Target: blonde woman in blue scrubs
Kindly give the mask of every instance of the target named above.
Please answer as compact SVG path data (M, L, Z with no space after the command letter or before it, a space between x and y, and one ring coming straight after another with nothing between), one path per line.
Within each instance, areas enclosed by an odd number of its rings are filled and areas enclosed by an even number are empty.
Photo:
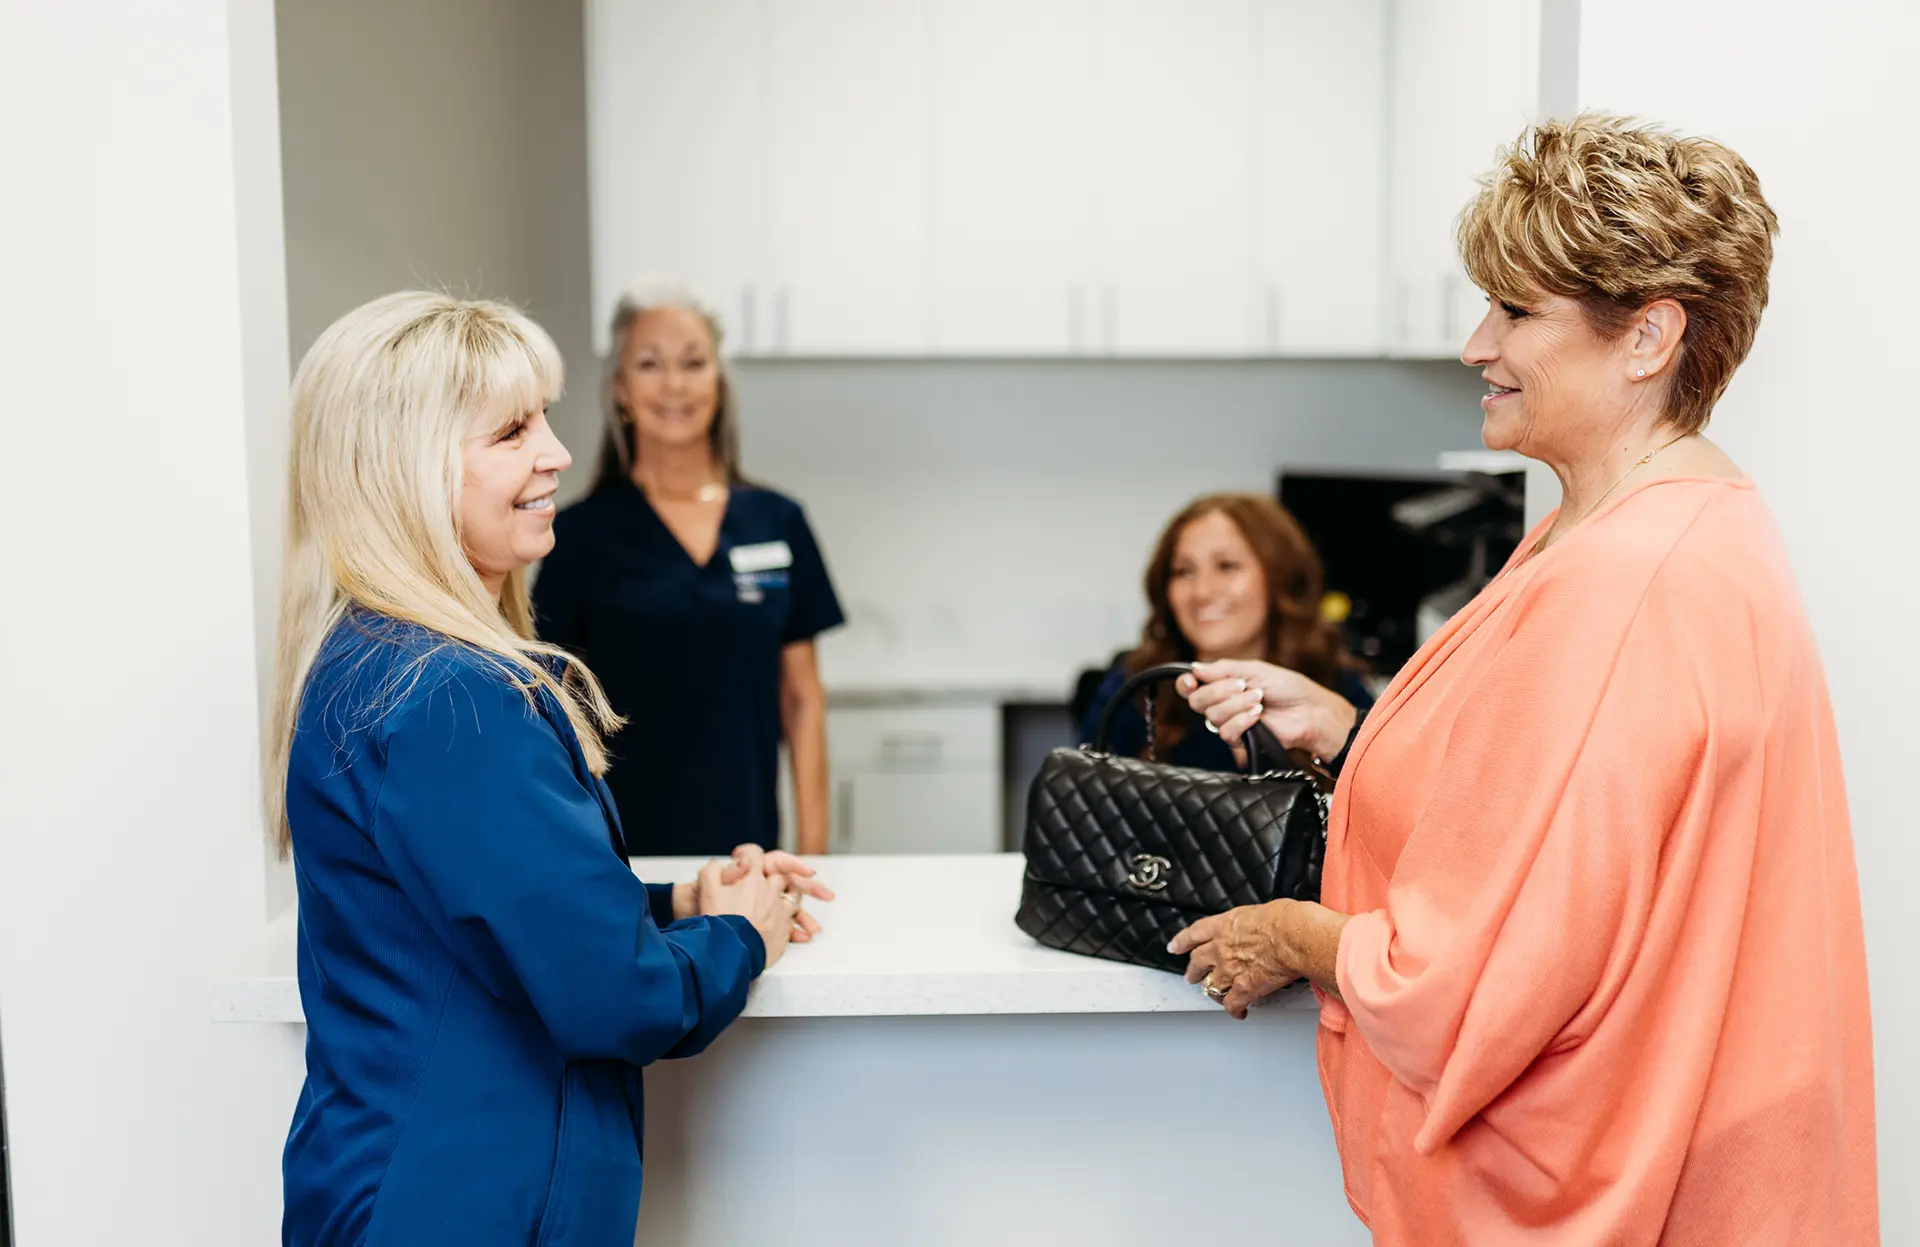
M711 856L745 840L772 850L778 838L777 773L780 743L786 740L793 770L796 846L803 855L827 850L828 790L825 709L813 639L845 620L812 531L798 503L741 476L734 393L722 361L718 319L681 286L657 282L638 285L620 300L613 319L606 427L593 493L556 518L554 551L542 565L532 593L540 636L579 656L596 672L625 726L608 735L609 780L635 855Z
M740 1014L750 981L818 926L799 909L801 893L829 897L796 859L747 847L682 884L642 884L634 875L605 784L603 734L615 721L591 671L532 633L525 569L552 547L553 497L570 457L545 420L563 375L552 339L510 306L403 292L351 311L319 337L295 376L287 551L275 693L263 775L277 847L293 856L299 908L297 975L307 1024L306 1077L283 1154L286 1247L537 1243L545 1247L630 1247L641 1191L642 1065L698 1053Z

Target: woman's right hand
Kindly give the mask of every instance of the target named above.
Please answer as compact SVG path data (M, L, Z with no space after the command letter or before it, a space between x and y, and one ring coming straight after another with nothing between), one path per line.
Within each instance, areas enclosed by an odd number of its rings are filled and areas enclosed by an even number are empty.
M1262 724L1285 748L1306 750L1321 760L1334 758L1343 749L1358 718L1358 710L1343 697L1296 672L1269 663L1249 661L1195 663L1192 674L1180 676L1175 687L1194 711L1205 717L1226 743L1235 747L1256 722Z
M787 950L795 921L796 906L784 889L784 876L766 874L758 860L744 864L749 867L742 870L737 850L735 860L716 859L707 863L700 873L697 885L699 913L703 915L735 915L747 918L762 937L766 952L766 968L771 968Z

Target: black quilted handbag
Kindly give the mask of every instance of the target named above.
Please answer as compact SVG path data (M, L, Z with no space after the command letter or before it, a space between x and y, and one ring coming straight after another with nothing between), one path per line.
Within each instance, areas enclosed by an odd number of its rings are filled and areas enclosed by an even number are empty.
M1323 772L1295 767L1263 728L1248 734L1249 773L1219 772L1114 756L1104 749L1115 711L1138 692L1188 671L1187 664L1168 664L1144 670L1126 682L1103 713L1091 745L1052 750L1030 789L1024 844L1026 867L1017 925L1042 944L1072 952L1174 971L1184 970L1185 959L1168 953L1165 946L1178 931L1205 916L1280 898L1318 900L1332 780ZM1263 770L1253 739L1258 734L1284 769ZM1147 709L1149 757L1154 716L1150 693Z

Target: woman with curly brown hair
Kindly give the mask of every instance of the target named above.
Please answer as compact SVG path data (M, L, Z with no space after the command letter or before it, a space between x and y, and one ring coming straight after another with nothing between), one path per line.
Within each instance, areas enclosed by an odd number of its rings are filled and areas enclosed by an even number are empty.
M1195 499L1169 522L1158 539L1144 577L1149 613L1139 645L1117 662L1094 695L1081 738L1090 741L1104 711L1128 676L1163 663L1243 659L1275 664L1328 687L1359 709L1373 700L1336 628L1321 617L1322 569L1318 555L1296 520L1276 500L1255 494L1221 493ZM1174 695L1155 698L1152 738L1155 758L1175 764L1223 771L1237 766L1235 750L1215 735L1191 730L1206 723ZM1141 707L1117 707L1106 743L1116 753L1137 757L1146 752L1150 732Z
M1319 1067L1351 1204L1384 1247L1517 1244L1864 1247L1878 1241L1872 1044L1861 914L1838 738L1822 666L1780 535L1753 481L1702 433L1761 320L1777 223L1751 167L1726 146L1598 115L1534 127L1501 159L1458 226L1462 258L1490 305L1462 355L1486 380L1484 441L1546 462L1563 483L1563 504L1526 539L1502 572L1402 668L1357 733L1341 699L1289 672L1247 663L1212 664L1183 679L1182 693L1231 740L1259 721L1286 744L1325 755L1346 746L1328 832L1322 900L1242 907L1181 932L1171 947L1231 1014L1299 976L1320 995Z

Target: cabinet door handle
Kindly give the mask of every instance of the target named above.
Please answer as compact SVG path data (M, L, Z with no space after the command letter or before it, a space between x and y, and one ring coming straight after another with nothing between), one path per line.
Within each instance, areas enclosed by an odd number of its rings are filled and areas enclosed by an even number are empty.
M838 785L838 800L830 815L831 847L835 853L847 852L853 841L853 799L854 783L852 779L842 779Z
M904 730L886 733L880 740L881 765L890 767L904 764L937 767L944 752L945 737L940 732Z

